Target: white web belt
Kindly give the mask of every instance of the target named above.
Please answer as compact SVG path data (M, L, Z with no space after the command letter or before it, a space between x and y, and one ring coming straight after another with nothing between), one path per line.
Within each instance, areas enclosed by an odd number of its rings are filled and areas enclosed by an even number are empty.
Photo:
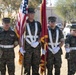
M1 48L13 48L15 46L13 45L0 45Z
M76 47L70 47L70 50L76 50Z

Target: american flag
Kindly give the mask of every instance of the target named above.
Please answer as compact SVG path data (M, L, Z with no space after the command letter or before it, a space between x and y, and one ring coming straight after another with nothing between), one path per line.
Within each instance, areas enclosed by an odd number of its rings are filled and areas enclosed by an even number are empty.
M26 18L28 13L28 0L22 0L22 3L21 3L18 15L17 19L16 28L16 32L19 38L19 39L23 40L22 39L25 29Z
M18 15L17 20L16 26L15 30L17 35L19 38L21 46L23 47L23 41L25 28L25 25L28 12L28 0L22 0L22 3L21 3Z

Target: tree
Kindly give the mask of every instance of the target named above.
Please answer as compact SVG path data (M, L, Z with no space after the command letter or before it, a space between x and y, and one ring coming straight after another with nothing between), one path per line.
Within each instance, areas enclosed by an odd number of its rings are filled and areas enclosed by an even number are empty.
M1 14L4 15L4 12L7 11L8 13L8 17L12 18L12 23L14 21L15 21L17 15L15 15L12 17L12 13L14 10L17 14L19 9L19 8L22 1L23 0L0 0L0 17L1 15ZM29 7L34 7L35 8L39 5L42 0L29 0ZM5 16L1 17L3 18Z
M76 0L58 0L56 3L56 13L64 20L68 21L69 22L76 19L76 12L75 14L76 10Z
M0 3L5 5L7 8L10 4L11 6L11 8L16 11L17 10L18 10L22 0L0 0ZM29 5L31 8L31 6L35 8L43 1L41 0L27 0L29 1Z
M13 10L16 11L17 14L18 11L22 0L0 0L0 7L1 5L0 10L1 8L0 13L3 9L3 11L7 10L9 13L9 15L10 17ZM42 0L29 0L29 7L34 7L35 8L40 4ZM4 7L3 8L3 6L4 6Z
M29 7L32 7L37 8L38 6L42 1L43 0L29 0Z
M10 7L12 11L13 10L17 11L18 10L21 3L21 0L2 0L1 3L2 4L6 7L6 9Z

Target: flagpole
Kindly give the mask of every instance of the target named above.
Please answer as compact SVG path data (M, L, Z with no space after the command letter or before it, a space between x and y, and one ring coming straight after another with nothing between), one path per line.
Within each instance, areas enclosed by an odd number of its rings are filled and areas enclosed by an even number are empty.
M23 57L22 64L21 71L21 75L23 75L23 68L24 56Z
M23 56L22 64L21 71L21 75L23 75L23 71L24 59L24 54ZM24 31L23 40L23 50L25 47L25 38L24 40L25 36L25 32ZM26 21L25 23L25 30L26 28ZM26 20L27 20L27 19L26 18Z
M18 62L21 64L21 74L19 75L23 75L23 67L24 57L21 53L22 57L22 62ZM21 40L22 39L19 39L19 43L20 47L22 47ZM20 58L19 57L19 59L20 59Z
M21 75L23 75L23 71L24 59L24 55L22 55L22 60L21 71ZM21 48L22 46L24 51L25 44L24 36L24 34L23 37L23 46L21 44ZM21 40L20 41L21 43Z
M46 75L46 53L45 55L45 63L44 61L45 67L45 74L43 75ZM45 43L44 48L46 51L46 45Z
M23 57L22 64L21 71L21 75L23 75L23 67L24 59L24 55Z

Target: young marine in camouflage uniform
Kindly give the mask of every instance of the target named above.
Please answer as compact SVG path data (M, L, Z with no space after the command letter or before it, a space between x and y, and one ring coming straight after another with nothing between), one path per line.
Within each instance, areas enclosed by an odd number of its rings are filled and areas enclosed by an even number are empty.
M68 75L74 75L76 71L76 23L72 23L71 30L71 32L67 37L65 41L65 44L66 56L68 60Z
M14 51L14 47L18 44L17 40L18 42L18 39L15 33L15 32L10 29L10 18L3 18L2 20L3 28L4 29L0 30L0 67L1 75L7 75L5 74L6 72L6 64L8 69L8 74L11 75L15 75L15 67L14 60L15 56Z
M40 54L41 50L41 46L39 40L40 42L41 28L41 24L37 21L34 20L34 16L35 12L33 8L29 8L28 11L28 18L27 22L26 27L25 42L25 46L24 50L25 48L24 59L24 75L30 75L30 70L32 66L32 75L39 75L38 71L39 71L40 57L41 52ZM24 51L19 50L22 52Z
M60 70L62 62L61 57L62 53L62 49L61 48L63 44L64 40L64 38L61 30L55 25L56 19L56 17L52 16L48 18L49 25L48 28L48 36L49 34L48 41L48 53L47 62L47 66L48 74L46 75L53 75L52 70L53 70L53 65L55 69L55 74L54 75L60 75Z

